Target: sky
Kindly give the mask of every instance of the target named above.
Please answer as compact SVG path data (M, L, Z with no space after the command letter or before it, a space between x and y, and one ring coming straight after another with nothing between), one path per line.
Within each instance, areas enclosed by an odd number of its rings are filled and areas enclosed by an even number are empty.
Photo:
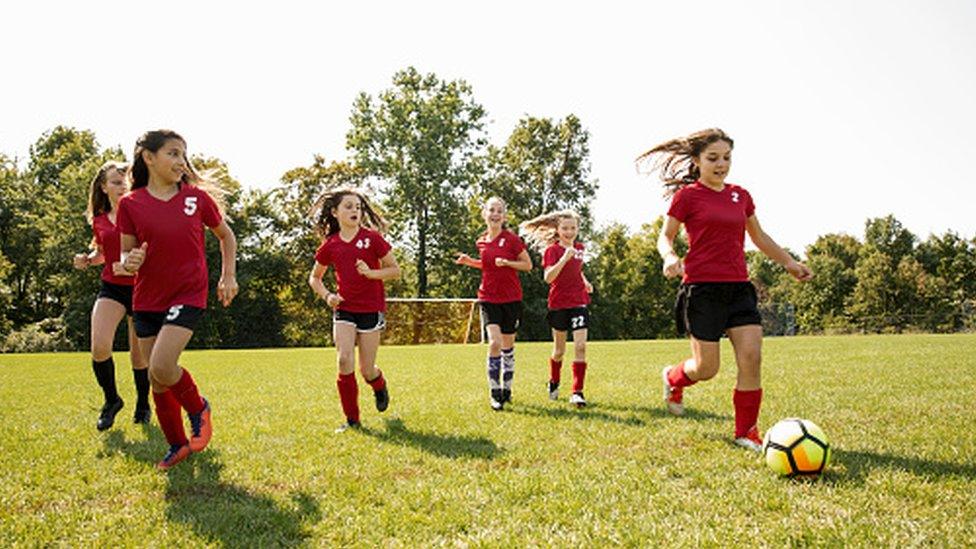
M892 214L919 238L952 230L968 238L976 237L976 176L970 164L976 152L976 10L974 1L800 1L489 2L185 2L84 2L35 0L5 3L0 43L3 71L0 101L0 152L24 160L32 143L57 124L92 130L103 147L120 146L128 153L141 132L162 127L175 129L188 139L189 152L221 158L244 186L268 189L289 169L310 164L317 153L329 160L343 160L353 100L361 91L374 95L390 87L393 74L409 65L447 80L464 79L487 112L488 140L501 146L520 118L578 116L589 132L592 174L601 185L592 209L598 225L621 221L635 230L667 210L659 180L636 172L633 159L656 143L709 127L720 127L736 140L729 182L745 186L753 195L762 227L779 243L800 252L820 235L839 232L862 238L866 219Z

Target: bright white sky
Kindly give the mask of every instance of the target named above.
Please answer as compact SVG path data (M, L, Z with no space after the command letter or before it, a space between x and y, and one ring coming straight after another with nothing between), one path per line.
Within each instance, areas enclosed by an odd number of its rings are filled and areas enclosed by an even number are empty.
M976 1L881 0L634 2L261 2L95 2L24 0L4 3L0 41L3 71L0 101L0 151L24 159L31 143L58 123L95 131L102 146L120 145L128 152L141 132L159 127L174 128L188 139L190 152L220 157L246 186L268 187L289 169L309 164L316 152L331 160L346 157L345 138L353 99L361 90L374 94L390 86L392 74L410 64L445 79L465 79L489 114L489 137L500 145L521 116L561 117L574 112L591 132L591 166L601 185L594 209L598 224L619 220L635 228L665 210L658 181L636 174L632 159L655 143L707 127L720 126L737 141L730 181L746 186L756 199L758 217L773 238L799 252L821 234L841 231L861 238L865 219L891 213L920 238L952 229L970 239L976 232L976 178L971 164L976 147Z

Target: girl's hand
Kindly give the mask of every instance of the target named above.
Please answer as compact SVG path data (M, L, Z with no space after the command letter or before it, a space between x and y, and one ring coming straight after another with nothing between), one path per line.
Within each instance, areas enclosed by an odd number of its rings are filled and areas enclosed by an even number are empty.
M501 257L496 257L495 262L496 266L500 267L504 267L509 265L509 260Z
M133 274L125 270L121 261L117 261L112 263L112 271L113 275L118 276L133 276Z
M86 254L75 254L73 258L73 264L74 268L81 270L87 268L90 264L90 257Z
M361 259L357 259L356 264L356 268L359 273L363 276L367 278L373 278L370 276L372 271L369 266L365 261Z
M567 262L574 258L576 252L574 248L570 247L571 248L565 248L564 253L560 261Z
M666 278L671 278L679 276L683 276L684 273L683 264L680 258L675 254L670 254L664 258L663 269L663 273Z
M329 306L334 309L338 307L343 300L342 296L337 293L329 293L326 297L326 301Z
M584 282L584 287L587 294L589 294L593 293L593 287L591 283L587 280L585 281Z
M472 261L471 257L464 253L459 253L455 261L456 264L463 265L469 265Z
M784 267L793 277L800 281L809 281L813 276L812 271L805 264L791 259Z
M218 282L217 289L217 295L218 299L225 307L229 306L232 301L237 294L239 289L235 276L226 276L222 275Z
M144 241L141 246L130 250L124 259L123 263L123 267L128 273L133 274L137 272L145 260L148 243Z

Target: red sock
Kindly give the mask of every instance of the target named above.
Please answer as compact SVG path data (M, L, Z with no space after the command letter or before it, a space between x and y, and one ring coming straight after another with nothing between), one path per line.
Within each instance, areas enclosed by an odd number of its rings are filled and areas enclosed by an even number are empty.
M549 361L550 369L550 382L558 384L561 378L561 372L562 362L554 359L550 357Z
M386 382L381 370L377 369L378 375L372 380L367 380L367 382L375 392L383 390L386 386Z
M583 391L586 369L587 365L585 361L573 361L573 386L572 391L575 393Z
M173 444L186 445L188 442L185 432L182 417L180 404L171 390L162 393L152 392L153 399L155 404L155 410L158 421L168 443Z
M183 368L183 372L181 377L178 382L169 388L181 406L190 414L199 414L204 408L204 404L197 387L191 375L187 369Z
M345 374L339 373L337 380L337 385L342 407L347 420L355 422L359 422L358 391L358 385L356 380L355 373Z
M760 409L762 397L762 388L754 390L746 391L734 390L733 401L735 412L735 436L738 438L746 435L751 428L756 425Z
M685 372L685 361L671 367L668 373L668 381L672 388L681 388L693 385L698 382L690 379Z

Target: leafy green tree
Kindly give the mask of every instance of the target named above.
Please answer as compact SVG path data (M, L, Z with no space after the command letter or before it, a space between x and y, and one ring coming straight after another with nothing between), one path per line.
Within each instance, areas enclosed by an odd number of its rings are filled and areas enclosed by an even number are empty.
M483 128L485 111L473 98L471 87L462 80L442 81L434 74L424 75L411 67L394 74L393 87L379 93L377 98L361 92L354 103L347 143L355 163L368 174L381 179L387 213L393 224L393 234L416 265L416 293L422 297L441 293L445 275L457 271L452 261L462 245L467 218L466 200L471 194L478 176L475 158L484 146Z
M882 218L875 218L867 220L865 226L865 235L864 244L872 246L889 259L889 269L895 270L903 257L912 255L917 237L909 231L891 214Z

